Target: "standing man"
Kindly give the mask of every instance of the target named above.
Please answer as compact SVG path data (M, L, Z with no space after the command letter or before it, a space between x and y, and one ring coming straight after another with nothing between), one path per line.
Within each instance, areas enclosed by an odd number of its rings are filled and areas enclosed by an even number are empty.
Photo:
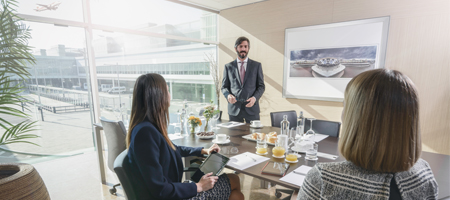
M244 118L247 124L252 120L260 120L260 114L259 101L265 90L264 78L261 63L248 58L248 54L250 47L249 39L245 37L239 37L236 41L234 47L238 56L237 59L225 65L221 90L228 102L228 112L230 121L244 122Z

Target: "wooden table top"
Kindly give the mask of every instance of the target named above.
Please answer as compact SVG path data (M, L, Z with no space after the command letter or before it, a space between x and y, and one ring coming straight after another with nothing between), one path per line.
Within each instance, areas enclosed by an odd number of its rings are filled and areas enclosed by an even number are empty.
M215 130L216 134L220 134L220 133L229 135L231 142L227 144L218 145L223 149L221 153L229 157L246 152L256 153L256 142L247 140L241 137L256 132L268 133L274 131L280 134L280 128L274 127L264 127L260 129L253 129L247 124L245 125L229 128L220 127L220 130ZM439 185L439 198L450 196L450 156L439 154L426 152L422 152L422 158L429 163L436 179ZM303 153L296 164L291 164L286 174L301 166L302 165L313 166L318 162L334 162L345 161L345 158L338 152L338 138L329 136L318 143L319 145L318 151L324 153L340 156L335 160L318 157L318 161L305 161ZM272 182L288 188L298 190L299 186L291 184L286 182L280 181L278 176L260 174L263 167L267 162L263 162L243 170L240 170L229 167L227 167L239 172L245 174L264 180ZM203 147L208 148L213 144L212 139L203 140L192 135L183 139L179 139L172 141L177 145L195 147ZM268 155L266 155L271 161L278 162L285 162L284 159L273 158L271 149L275 146L268 145ZM230 154L229 149L232 147L237 147L239 151L237 154ZM225 153L227 149L229 151Z

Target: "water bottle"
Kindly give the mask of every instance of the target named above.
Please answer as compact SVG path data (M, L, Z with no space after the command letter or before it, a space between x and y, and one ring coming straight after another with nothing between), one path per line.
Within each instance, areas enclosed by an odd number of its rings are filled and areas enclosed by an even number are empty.
M180 120L181 136L184 136L182 137L187 136L189 135L188 118L186 111L187 110L183 108L181 112L179 122Z
M283 139L284 137L283 141L286 151L288 148L288 135L289 131L290 123L288 120L288 116L284 114L283 119L281 122L281 132L280 134Z
M288 117L289 116L285 115L284 114L283 119L281 122L281 135L288 135L289 128L290 126L290 122L288 121Z
M300 110L299 116L297 120L297 134L296 138L299 137L303 137L304 132L304 128L305 120L303 116L303 112L301 111Z

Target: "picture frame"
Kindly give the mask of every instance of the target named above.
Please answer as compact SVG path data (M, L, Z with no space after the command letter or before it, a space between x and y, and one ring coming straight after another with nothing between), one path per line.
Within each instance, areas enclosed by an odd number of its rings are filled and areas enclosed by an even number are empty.
M283 98L291 98L330 101L343 101L345 89L351 78L364 71L380 68L384 68L385 62L390 16L384 17L326 24L294 28L289 28L285 30L285 42L283 86Z

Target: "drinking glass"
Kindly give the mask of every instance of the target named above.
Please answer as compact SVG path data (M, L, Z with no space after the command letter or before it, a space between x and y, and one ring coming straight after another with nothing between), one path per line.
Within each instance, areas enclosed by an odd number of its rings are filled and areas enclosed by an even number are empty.
M313 125L313 121L316 119L313 118L308 118L309 121L310 119L310 129L304 134L308 136L308 137L312 137L311 141L315 142L315 132L316 131L312 130Z
M286 154L286 161L289 162L297 162L299 156L300 157L302 156L300 155L296 152L292 150L288 150Z
M220 112L212 116L212 118L211 118L214 125L213 130L216 130L221 128L217 127L217 120L218 120L220 116Z
M258 134L257 137L256 153L260 155L264 155L267 154L267 144L265 138L261 138L263 137L262 134Z
M280 158L284 157L284 156L286 149L287 136L285 135L278 135L277 138L277 143L276 141L275 146L272 150L272 153L274 157L276 157Z
M315 143L311 145L313 146L307 150L306 153L305 159L308 160L316 160L318 159L317 155L318 149L318 145L319 144Z
M289 147L293 145L295 142L296 136L297 134L295 128L291 128L291 132L290 130L288 137L289 135Z

